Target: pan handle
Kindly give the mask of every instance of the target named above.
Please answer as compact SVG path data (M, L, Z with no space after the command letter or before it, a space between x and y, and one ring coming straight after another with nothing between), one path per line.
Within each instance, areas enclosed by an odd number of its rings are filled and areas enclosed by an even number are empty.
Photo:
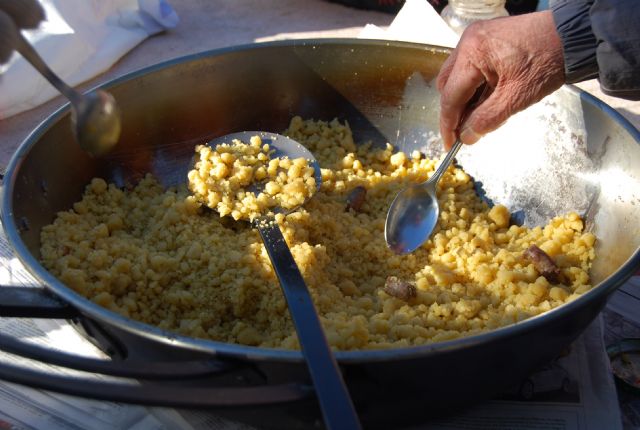
M238 368L238 364L231 361L226 361L207 359L160 362L151 362L147 360L128 359L115 361L84 357L43 347L30 343L21 341L11 336L0 334L0 350L26 358L44 363L66 368L105 375L129 378L154 379L177 379L199 377L227 372Z
M237 363L233 363L229 360L225 362L218 360L188 360L150 363L139 359L105 360L89 358L45 348L34 344L22 341L12 336L0 333L0 350L29 359L66 368L112 376L135 378L160 379L170 379L194 377L217 373L225 372L237 367ZM55 319L72 319L82 316L75 308L48 292L44 287L15 287L1 286L0 291L0 317L36 318ZM121 356L126 357L126 353Z
M35 318L58 319L67 319L75 317L79 315L78 311L73 307L50 293L45 288L39 287L28 287L0 286L0 317L14 317Z
M190 386L144 381L114 382L75 376L54 374L5 363L0 363L0 379L37 388L71 395L100 400L122 402L145 405L176 407L229 407L271 405L309 398L313 393L312 387L296 383L289 383L277 385L265 385L246 387L226 387Z
M306 399L313 395L313 388L305 384L289 383L270 385L265 383L240 387L201 385L202 381L240 369L243 364L232 360L206 359L158 362L143 360L131 360L115 361L89 358L41 347L0 333L0 350L11 354L68 369L73 369L100 375L100 379L59 372L41 367L29 368L4 361L0 362L0 379L33 387L61 393L101 400L114 401L148 405L182 407L228 407L270 405ZM105 375L123 378L128 380L104 379Z

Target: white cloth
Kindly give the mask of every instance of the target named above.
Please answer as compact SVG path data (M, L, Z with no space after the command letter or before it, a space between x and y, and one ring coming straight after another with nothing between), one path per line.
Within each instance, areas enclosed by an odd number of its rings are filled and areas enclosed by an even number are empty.
M414 42L447 47L454 47L458 44L459 37L455 31L451 29L427 0L407 0L390 25L386 30L380 28L372 24L367 24L360 33L359 37L405 41Z
M67 83L73 86L81 83L106 70L126 53L149 36L177 25L178 17L166 0L40 0L46 14L46 21L36 30L23 33L54 72ZM3 66L0 78L0 118L5 118L35 107L55 97L58 93L21 55L15 53L9 62Z
M378 126L382 134L399 150L415 150L415 142L419 140L426 143L421 150L428 156L434 158L439 157L442 153L442 146L440 142L439 123L439 95L433 82L426 82L421 74L416 72L407 80L401 104L404 108L415 109L411 114L423 120L418 121L419 127L415 127L399 129L395 113L391 112L378 118ZM445 47L455 47L459 39L458 35L440 16L430 3L426 0L407 0L403 6L386 30L368 23L359 34L359 38L367 38L413 42ZM392 112L398 108L389 106Z

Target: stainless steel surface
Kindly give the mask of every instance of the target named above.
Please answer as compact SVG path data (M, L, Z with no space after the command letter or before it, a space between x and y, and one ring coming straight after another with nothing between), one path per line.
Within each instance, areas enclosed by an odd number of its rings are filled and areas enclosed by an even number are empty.
M398 254L407 254L417 249L430 237L438 221L439 213L439 206L437 194L437 183L448 168L462 145L459 139L454 144L431 177L422 183L410 185L397 194L388 211L385 226L385 239L389 247Z
M99 90L86 94L82 94L68 85L52 71L20 32L16 31L16 49L44 77L70 101L72 108L72 124L76 139L81 148L93 156L102 156L110 151L118 141L121 131L120 114L115 99L109 93Z
M281 207L276 207L272 211L259 217L251 223L259 232L271 261L283 292L298 336L298 340L316 391L323 415L325 425L330 429L355 429L360 428L358 417L336 360L328 343L310 293L286 242L273 213L285 212ZM304 157L313 168L316 185L316 191L320 189L322 180L319 164L312 153L306 148L294 140L282 135L260 131L245 131L217 137L207 144L214 149L221 144L231 144L235 139L247 144L256 135L261 137L263 144L267 144L274 152L270 154L270 159L281 158L297 159ZM253 184L248 188L257 194L261 191L263 184ZM299 208L295 207L285 211L292 212Z
M13 157L6 174L1 207L4 230L22 262L50 290L102 324L176 348L241 359L264 365L286 364L288 372L304 361L301 352L243 346L181 336L120 316L76 294L47 272L39 262L40 228L51 222L58 211L70 209L92 177L99 176L122 185L151 171L167 185L183 182L195 143L203 143L214 137L246 129L285 130L292 115L327 120L337 117L348 121L358 142L370 141L379 147L387 142L408 153L417 148L432 156L440 156L442 144L437 137L438 97L433 80L448 53L446 49L399 42L324 39L302 41L298 40L215 51L178 59L131 74L107 85L122 107L123 135L113 152L101 159L91 158L73 143L66 107L49 118L30 135ZM434 392L428 398L436 404L461 401L459 386L467 386L466 395L476 398L505 386L557 354L589 324L603 306L608 294L624 282L640 265L640 165L640 133L611 108L574 87L565 87L513 119L477 144L461 148L456 160L478 181L478 190L488 199L507 205L519 220L530 226L574 209L585 218L587 228L597 234L597 258L590 273L596 287L578 299L542 315L491 332L430 345L384 350L342 351L335 354L339 363L384 386L413 387Z
M464 148L456 158L468 173L480 180L481 188L488 198L509 207L516 221L531 227L542 225L554 216L573 211L584 217L586 229L597 235L596 252L597 256L590 272L593 284L597 286L591 294L611 286L616 274L638 265L640 237L640 168L637 162L640 155L639 132L628 123L613 121L621 117L602 102L583 92L567 87L549 96L533 107L513 117L500 129L484 138L479 144ZM515 148L515 154L508 156Z

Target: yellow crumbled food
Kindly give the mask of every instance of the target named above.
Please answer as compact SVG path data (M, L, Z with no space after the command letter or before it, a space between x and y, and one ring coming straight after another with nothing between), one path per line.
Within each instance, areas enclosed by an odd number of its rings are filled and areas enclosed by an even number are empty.
M269 157L272 151L268 144L264 144L259 136L253 136L248 144L235 139L231 144L223 144L212 148L206 145L196 146L197 159L194 169L188 173L188 186L196 198L207 206L215 210L222 216L230 215L235 219L252 220L276 207L287 209L292 209L300 205L315 192L316 184L313 169L304 158L291 159ZM262 191L252 192L251 185L262 184Z
M368 145L356 146L348 126L339 122L305 121L295 116L285 133L309 148L321 164L323 181L320 191L296 213L276 217L312 295L330 344L339 350L393 348L442 341L492 330L552 309L591 289L588 273L594 254L595 237L584 230L579 215L572 213L552 219L546 226L531 229L508 224L509 212L504 206L489 207L475 194L471 177L452 165L438 184L441 213L434 235L417 252L401 257L388 250L383 233L387 208L398 191L411 182L425 181L433 172L437 161L415 156L394 155L391 146L378 150ZM43 228L41 254L44 265L68 286L97 303L129 317L186 335L263 347L298 348L298 342L281 289L259 235L251 227L201 210L198 201L185 189L165 189L151 176L146 176L134 189L124 191L100 179L94 179L73 209L59 214L53 224ZM522 254L533 243L552 256L563 275L565 285L549 283ZM385 292L385 281L391 276L415 286L415 293L399 299ZM347 196L357 187L365 187L368 193L357 211L347 208Z

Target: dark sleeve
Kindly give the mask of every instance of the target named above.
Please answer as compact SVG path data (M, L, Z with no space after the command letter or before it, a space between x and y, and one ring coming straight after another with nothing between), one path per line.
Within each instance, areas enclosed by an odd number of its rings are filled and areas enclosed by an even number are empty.
M567 83L573 83L596 77L598 77L603 92L613 96L635 100L640 100L640 7L636 4L637 0L552 0L550 5L558 33L563 45L565 65L565 79Z

